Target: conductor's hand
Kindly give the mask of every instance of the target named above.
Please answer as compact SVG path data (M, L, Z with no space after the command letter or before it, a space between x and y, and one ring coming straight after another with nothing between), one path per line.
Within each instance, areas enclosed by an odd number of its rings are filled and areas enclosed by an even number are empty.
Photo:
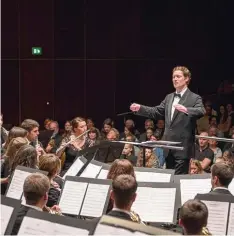
M188 111L186 107L182 105L178 104L177 104L173 106L175 107L175 109L181 112L188 114Z
M140 108L140 104L133 103L130 107L130 110L134 112L138 112Z

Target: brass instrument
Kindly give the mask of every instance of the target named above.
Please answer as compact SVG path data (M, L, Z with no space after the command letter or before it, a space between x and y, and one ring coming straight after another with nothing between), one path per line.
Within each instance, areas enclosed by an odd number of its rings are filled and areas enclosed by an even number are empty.
M209 231L207 227L203 227L202 230L202 235L212 235Z
M43 212L48 212L49 214L53 214L57 215L64 216L61 211L52 210L50 207L45 206L43 209Z
M137 223L144 224L145 225L140 218L140 216L135 212L131 210L130 212L130 216L132 221Z

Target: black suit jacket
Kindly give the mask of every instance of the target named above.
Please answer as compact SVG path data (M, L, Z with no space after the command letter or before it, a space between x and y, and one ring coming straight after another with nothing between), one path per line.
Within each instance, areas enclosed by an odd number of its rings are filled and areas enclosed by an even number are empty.
M124 212L118 211L113 211L113 210L109 212L108 215L114 217L126 220L128 220L132 221L132 220L129 214L128 214Z
M14 225L13 228L11 235L17 235L20 227L23 220L24 216L26 216L27 212L31 209L33 209L26 206L22 205L21 206L19 212L17 213L17 217Z
M150 107L141 105L140 109L137 114L151 118L156 120L160 117L164 117L165 121L165 129L163 137L163 140L170 141L174 141L181 142L184 149L183 151L172 151L172 154L178 159L190 159L194 154L195 131L196 125L196 120L203 116L205 113L205 109L203 105L202 98L198 95L192 92L187 88L187 89L180 100L178 104L185 106L188 110L188 115L182 112L175 110L171 121L171 111L174 98L174 93L168 94L164 100L162 101L160 105L154 107Z
M226 195L233 196L231 192L227 189L214 189L216 190L212 190L209 194L213 195L217 195L215 196L220 195Z

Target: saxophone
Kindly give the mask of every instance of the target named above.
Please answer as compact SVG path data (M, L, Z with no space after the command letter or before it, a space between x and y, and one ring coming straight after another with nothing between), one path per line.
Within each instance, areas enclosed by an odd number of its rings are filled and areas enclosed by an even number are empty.
M130 216L132 221L137 223L144 224L145 225L140 218L140 216L135 212L131 210L130 212Z
M43 208L43 212L49 212L47 213L57 215L64 216L60 210L52 210L51 207L44 206L46 207Z

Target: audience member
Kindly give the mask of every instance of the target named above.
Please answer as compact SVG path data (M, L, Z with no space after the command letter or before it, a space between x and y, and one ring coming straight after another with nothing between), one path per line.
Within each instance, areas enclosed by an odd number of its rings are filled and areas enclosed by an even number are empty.
M214 157L213 162L215 163L217 158L221 158L222 156L222 152L220 148L218 147L217 146L218 142L217 141L213 139L210 139L208 140L209 144L209 148L213 151L214 155ZM218 136L213 136L216 137Z
M132 164L134 166L136 166L137 161L137 157L134 154L134 146L131 144L125 144L124 148L120 157L120 159L125 159L129 160Z
M153 151L153 149L147 148L145 150L145 167L152 168L159 168L160 166L160 164L158 158ZM137 167L143 167L143 150L141 150L138 156L137 163Z
M190 164L190 169L189 173L192 174L203 174L204 172L202 168L201 163L197 160L191 159Z
M209 173L210 172L210 168L213 163L214 156L214 152L209 148L209 143L208 139L200 138L199 137L198 143L199 141L199 145L196 145L195 150L195 158L193 159L199 160L201 163L202 168L204 171ZM208 134L207 132L203 132L199 135L204 136L208 136Z
M145 132L141 134L139 139L140 141L141 142L146 141L146 137L147 139L146 134L146 130L149 128L154 129L154 124L153 120L149 119L146 119L145 122Z

